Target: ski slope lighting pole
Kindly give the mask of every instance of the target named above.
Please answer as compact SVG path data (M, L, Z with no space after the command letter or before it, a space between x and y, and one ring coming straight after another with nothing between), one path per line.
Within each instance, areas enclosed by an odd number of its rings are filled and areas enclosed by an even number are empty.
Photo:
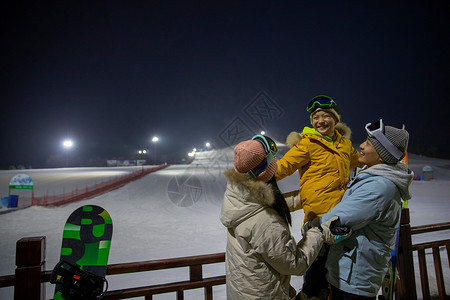
M157 143L159 140L160 139L156 136L155 135L152 139L152 141L155 145L154 150L154 163L156 166L156 147Z
M69 163L69 151L73 146L73 141L71 140L64 140L62 144L66 151L66 167L68 167Z

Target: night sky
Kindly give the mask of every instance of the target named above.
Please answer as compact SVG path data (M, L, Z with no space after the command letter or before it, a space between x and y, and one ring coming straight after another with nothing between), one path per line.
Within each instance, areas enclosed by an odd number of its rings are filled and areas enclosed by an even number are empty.
M250 137L261 130L282 142L291 131L299 131L310 124L305 107L312 97L323 93L335 99L342 113L342 119L353 131L352 141L357 145L365 139L364 124L382 118L385 123L398 127L405 125L410 134L409 153L450 158L449 115L450 65L449 61L450 1L277 1L97 1L3 1L1 5L2 17L1 154L0 167L5 169L12 165L31 165L35 168L62 166L61 161L66 154L60 143L66 138L72 138L76 146L68 153L73 166L93 166L103 159L134 159L139 149L155 150L151 139L155 134L160 138L156 150L157 160L177 163L194 147L201 148L208 141L218 148Z

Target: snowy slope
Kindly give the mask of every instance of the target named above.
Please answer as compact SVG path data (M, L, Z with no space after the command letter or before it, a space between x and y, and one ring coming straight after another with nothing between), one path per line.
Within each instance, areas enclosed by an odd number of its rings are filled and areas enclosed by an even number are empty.
M52 269L58 260L63 226L70 213L81 205L94 204L101 206L108 210L113 220L114 230L109 263L129 262L224 252L226 243L226 230L220 223L218 218L226 182L222 174L227 167L231 167L232 154L230 149L198 153L192 165L175 165L152 174L106 194L84 201L53 208L33 207L0 215L2 255L0 262L0 275L14 274L15 245L18 239L27 236L47 236L46 269ZM425 164L433 167L435 180L429 181L414 181L411 188L413 196L409 203L412 225L419 225L449 221L450 193L450 161L410 155L410 168L419 174ZM139 275L109 276L110 290L187 279L188 269L140 273ZM87 170L72 169L72 176L64 182L58 181L54 187L41 173L47 173L51 178L57 170L50 169L33 172L41 174L46 189L52 189L78 181L76 174ZM292 232L296 239L300 239L300 228L303 217L303 211L294 212ZM205 268L204 276L213 276L225 274L223 263ZM299 178L294 176L280 182L281 189L285 191L297 188ZM2 188L8 184L11 171L0 171L0 184ZM225 286L214 287L214 299L225 299ZM12 288L2 288L0 292L0 299L12 299ZM198 299L202 297L202 290L186 292L185 299ZM437 239L450 238L450 232L442 232L433 235ZM292 282L297 289L301 286L301 277L293 277ZM171 294L154 297L156 299L175 299L175 294ZM47 284L47 298L51 298L54 286ZM447 257L443 251L441 255L443 266L448 266ZM435 283L431 279L430 286L436 291ZM450 275L447 268L444 275L447 280ZM40 186L36 183L35 192L39 193ZM102 171L92 176L102 177ZM434 277L434 271L429 269L429 275ZM445 288L450 291L450 282Z

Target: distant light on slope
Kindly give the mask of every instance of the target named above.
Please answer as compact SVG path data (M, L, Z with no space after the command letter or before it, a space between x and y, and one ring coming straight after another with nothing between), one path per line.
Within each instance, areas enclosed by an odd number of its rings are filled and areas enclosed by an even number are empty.
M68 149L72 147L73 147L73 142L70 140L67 140L63 141L63 146Z

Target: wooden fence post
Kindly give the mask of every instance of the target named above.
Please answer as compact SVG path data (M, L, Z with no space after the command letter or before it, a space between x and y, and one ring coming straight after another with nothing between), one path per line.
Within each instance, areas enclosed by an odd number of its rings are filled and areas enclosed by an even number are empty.
M396 287L396 296L400 299L412 300L417 299L417 294L416 289L412 246L411 231L409 209L403 207L401 215L398 250L398 268L400 279Z
M17 241L16 246L16 266L15 275L14 298L15 300L24 299L32 299L41 300L45 299L45 283L41 283L41 271L45 271L45 236L33 237L23 238Z

